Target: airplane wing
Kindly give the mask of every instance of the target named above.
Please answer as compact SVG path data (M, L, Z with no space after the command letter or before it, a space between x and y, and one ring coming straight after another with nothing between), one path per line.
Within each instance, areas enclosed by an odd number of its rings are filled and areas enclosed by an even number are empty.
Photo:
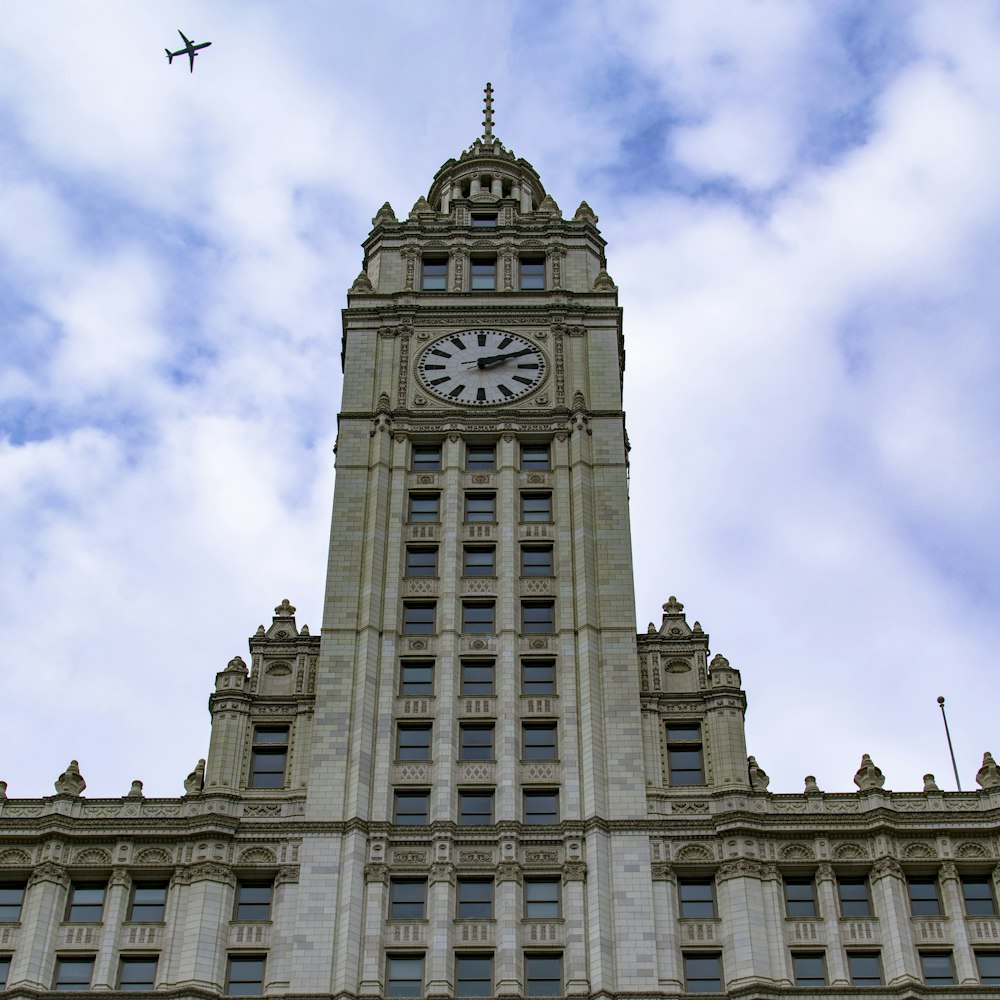
M190 72L194 73L193 72L194 64L196 53L192 47L187 53L189 57L190 63Z
M189 49L192 45L192 42L178 29L178 33L185 43L185 44Z

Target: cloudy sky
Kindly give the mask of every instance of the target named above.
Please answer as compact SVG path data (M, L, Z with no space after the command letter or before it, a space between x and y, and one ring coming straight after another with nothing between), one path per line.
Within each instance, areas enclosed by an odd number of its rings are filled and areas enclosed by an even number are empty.
M638 629L675 593L742 675L749 697L748 744L778 791L799 791L808 772L827 790L849 790L863 751L872 754L894 790L918 790L925 771L954 788L936 696L946 694L963 787L971 787L984 750L1000 751L997 732L1000 344L1000 9L995 2L712 0L449 3L223 0L140 4L130 0L37 0L4 3L0 28L0 603L6 620L0 654L0 773L13 797L43 796L71 758L78 758L92 796L121 796L140 777L148 795L173 795L209 743L206 700L216 675L284 596L316 632L322 600L340 380L340 315L374 212L386 200L405 214L441 165L479 135L484 81L495 85L497 135L532 164L566 213L585 198L598 214L625 314ZM178 30L211 43L192 73L163 57Z

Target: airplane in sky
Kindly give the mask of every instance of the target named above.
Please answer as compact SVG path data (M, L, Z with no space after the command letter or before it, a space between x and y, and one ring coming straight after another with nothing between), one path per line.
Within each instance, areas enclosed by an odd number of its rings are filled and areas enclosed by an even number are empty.
M199 50L203 49L211 45L211 42L196 44L190 40L178 29L178 32L185 43L185 48L171 53L170 49L165 49L168 60L171 64L174 56L188 55L190 62L190 71L193 72L194 60Z

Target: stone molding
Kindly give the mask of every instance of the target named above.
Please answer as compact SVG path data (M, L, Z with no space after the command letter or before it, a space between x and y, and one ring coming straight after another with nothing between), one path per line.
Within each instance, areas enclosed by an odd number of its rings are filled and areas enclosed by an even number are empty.
M228 885L235 886L237 881L232 869L224 865L205 862L190 865L186 865L177 869L171 879L171 885L184 885L202 881L213 881Z
M32 871L27 883L29 888L34 885L43 882L51 882L64 888L69 888L70 880L67 870L64 866L49 862L45 862L35 867Z

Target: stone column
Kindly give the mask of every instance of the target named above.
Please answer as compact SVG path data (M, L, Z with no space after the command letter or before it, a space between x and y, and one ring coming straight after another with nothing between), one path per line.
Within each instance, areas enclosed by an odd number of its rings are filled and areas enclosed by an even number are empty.
M586 964L586 942L585 899L584 886L587 874L587 866L581 859L564 863L562 871L563 901L562 910L564 920L565 938L564 963L565 995L587 996L590 992L590 984Z
M378 996L384 993L382 954L383 950L382 935L386 911L385 897L389 880L389 867L385 864L368 864L365 868L365 910L359 991L361 995Z
M416 245L408 244L401 248L400 253L404 263L405 268L404 277L404 291L413 291L415 287L416 279L415 275L417 262L419 257L419 253Z
M676 904L676 878L670 866L663 862L653 862L651 867L653 883L654 917L659 984L660 989L669 993L683 992L684 986L679 961L678 921L679 917Z
M290 985L290 963L298 890L299 870L297 866L280 867L274 883L274 897L272 903L271 931L270 944L265 972L266 977L265 992L269 994L287 992Z
M520 865L515 861L503 861L496 867L495 902L496 938L495 959L495 993L497 997L522 994L522 978L520 962L520 928L523 909L522 896L522 875Z
M95 962L91 985L91 989L95 991L117 989L117 963L121 926L125 919L131 888L131 878L126 868L115 868L108 883L102 917L102 926L100 934L100 943Z
M920 978L911 927L909 906L904 877L900 866L894 859L883 857L876 862L872 869L871 877L875 909L880 918L881 939L883 943L882 956L886 985L890 987L919 982Z
M217 991L223 988L224 962L229 922L228 918L233 909L236 880L231 869L226 866L205 861L183 868L174 875L174 883L183 885L185 894L184 925L179 940L175 940L175 949L179 944L180 968L175 970L177 986L202 988Z
M831 865L824 863L818 866L816 878L819 905L825 927L825 938L828 944L826 952L827 973L829 986L848 986L850 982L843 951L840 945L840 935L839 909L836 888L836 879Z
M765 911L767 915L767 934L769 946L770 967L772 971L772 978L781 985L793 985L787 969L788 955L785 945L785 907L783 881L776 864L762 864L762 876L761 887Z
M763 867L759 862L745 859L722 863L717 874L717 889L723 932L723 963L727 988L731 989L774 978L775 972L771 967L767 915L762 885Z
M468 260L468 250L464 247L455 247L451 249L449 256L450 269L452 280L452 291L466 291L466 282L465 278L466 264Z
M951 862L946 862L941 865L939 873L945 912L951 927L957 982L961 984L977 984L979 980L973 957L964 916L964 902L958 873L955 864Z
M454 996L453 965L453 938L455 903L455 873L453 863L434 863L431 868L427 905L428 913L428 928L425 977L425 996Z
M36 867L30 875L22 908L19 946L13 956L7 984L8 991L21 986L46 991L51 989L57 931L65 912L70 881L65 868L49 861Z

